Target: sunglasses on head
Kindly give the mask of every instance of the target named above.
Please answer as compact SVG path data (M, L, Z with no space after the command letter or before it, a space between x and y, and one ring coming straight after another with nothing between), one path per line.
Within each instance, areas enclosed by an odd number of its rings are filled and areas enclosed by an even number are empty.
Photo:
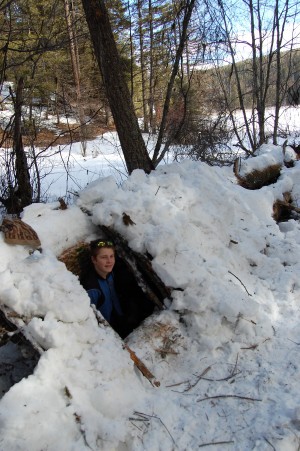
M96 244L96 247L105 247L110 246L108 247L114 246L114 243L112 241L108 241L102 240L100 242L99 240Z

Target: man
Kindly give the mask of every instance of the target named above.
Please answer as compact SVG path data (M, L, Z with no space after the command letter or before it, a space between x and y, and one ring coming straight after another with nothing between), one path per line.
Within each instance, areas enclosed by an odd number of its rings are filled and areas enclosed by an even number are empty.
M116 259L115 248L113 242L106 240L95 240L90 243L90 253L92 266L87 270L81 280L82 285L86 289L92 302L115 331L123 338L124 338L146 318L154 311L154 305L145 296L142 290L137 284L133 275L129 272L124 263L120 259Z

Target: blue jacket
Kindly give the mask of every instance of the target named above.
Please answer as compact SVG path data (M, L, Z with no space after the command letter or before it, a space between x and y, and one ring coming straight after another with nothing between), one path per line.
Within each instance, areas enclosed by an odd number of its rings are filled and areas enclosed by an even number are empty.
M117 257L113 272L104 281L96 272L93 265L86 267L80 278L80 282L89 294L91 301L101 313L115 331L123 338L124 338L146 318L154 311L154 303L150 301L139 286L134 276L127 266L125 262Z
M107 321L110 322L111 320L113 310L115 310L118 315L122 316L123 312L115 289L113 273L110 273L106 279L101 278L98 274L98 282L99 288L93 288L86 290L91 300L91 303L95 305L96 307Z

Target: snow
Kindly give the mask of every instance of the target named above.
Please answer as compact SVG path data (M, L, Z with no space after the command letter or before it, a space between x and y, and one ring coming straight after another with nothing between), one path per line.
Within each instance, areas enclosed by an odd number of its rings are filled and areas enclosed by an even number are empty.
M87 177L88 185L80 190L67 210L60 210L58 201L27 206L22 217L39 235L43 251L30 253L28 247L7 245L0 235L0 301L19 315L19 325L26 336L38 345L42 355L32 374L13 385L0 401L0 449L16 451L79 451L88 450L115 451L215 449L295 451L300 445L300 410L299 406L300 362L299 323L300 223L294 219L278 224L272 218L272 203L290 190L296 206L300 204L300 162L290 169L283 166L277 183L251 192L238 185L231 168L211 167L199 162L185 161L162 165L149 175L138 169L121 183L112 175ZM82 240L89 241L100 235L98 224L111 225L127 239L132 250L151 253L153 267L164 283L172 288L172 302L166 299L166 309L153 314L125 340L160 382L160 387L153 386L136 368L118 335L106 325L98 322L86 293L75 276L57 258L63 250ZM262 149L257 157L247 160L247 168L254 168L261 155L268 161L282 159L282 148L269 145ZM103 164L103 158L92 156L92 141L84 164L94 167ZM127 227L121 219L124 212L136 223ZM61 190L61 179L52 185L53 193ZM83 161L75 148L76 161Z
M239 175L242 177L247 175L254 171L262 171L265 169L274 165L282 166L285 163L293 162L295 159L295 153L292 147L288 146L284 147L279 145L263 144L256 152L253 159L244 159L240 161L239 168Z

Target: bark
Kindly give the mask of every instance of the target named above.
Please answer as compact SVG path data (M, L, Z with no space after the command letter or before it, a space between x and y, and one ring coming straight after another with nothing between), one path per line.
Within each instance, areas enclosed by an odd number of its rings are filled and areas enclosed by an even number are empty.
M14 148L16 160L16 176L18 184L18 189L20 193L21 204L22 208L32 203L32 193L26 155L24 150L22 138L21 127L22 108L23 100L23 87L24 83L23 78L20 78L18 83L16 96L15 109L15 117L14 140Z
M133 104L124 74L117 48L112 31L107 9L103 0L82 0L82 2L94 49L95 54L102 77L104 85L120 141L129 175L134 169L143 169L148 173L155 168L148 154L138 123Z

